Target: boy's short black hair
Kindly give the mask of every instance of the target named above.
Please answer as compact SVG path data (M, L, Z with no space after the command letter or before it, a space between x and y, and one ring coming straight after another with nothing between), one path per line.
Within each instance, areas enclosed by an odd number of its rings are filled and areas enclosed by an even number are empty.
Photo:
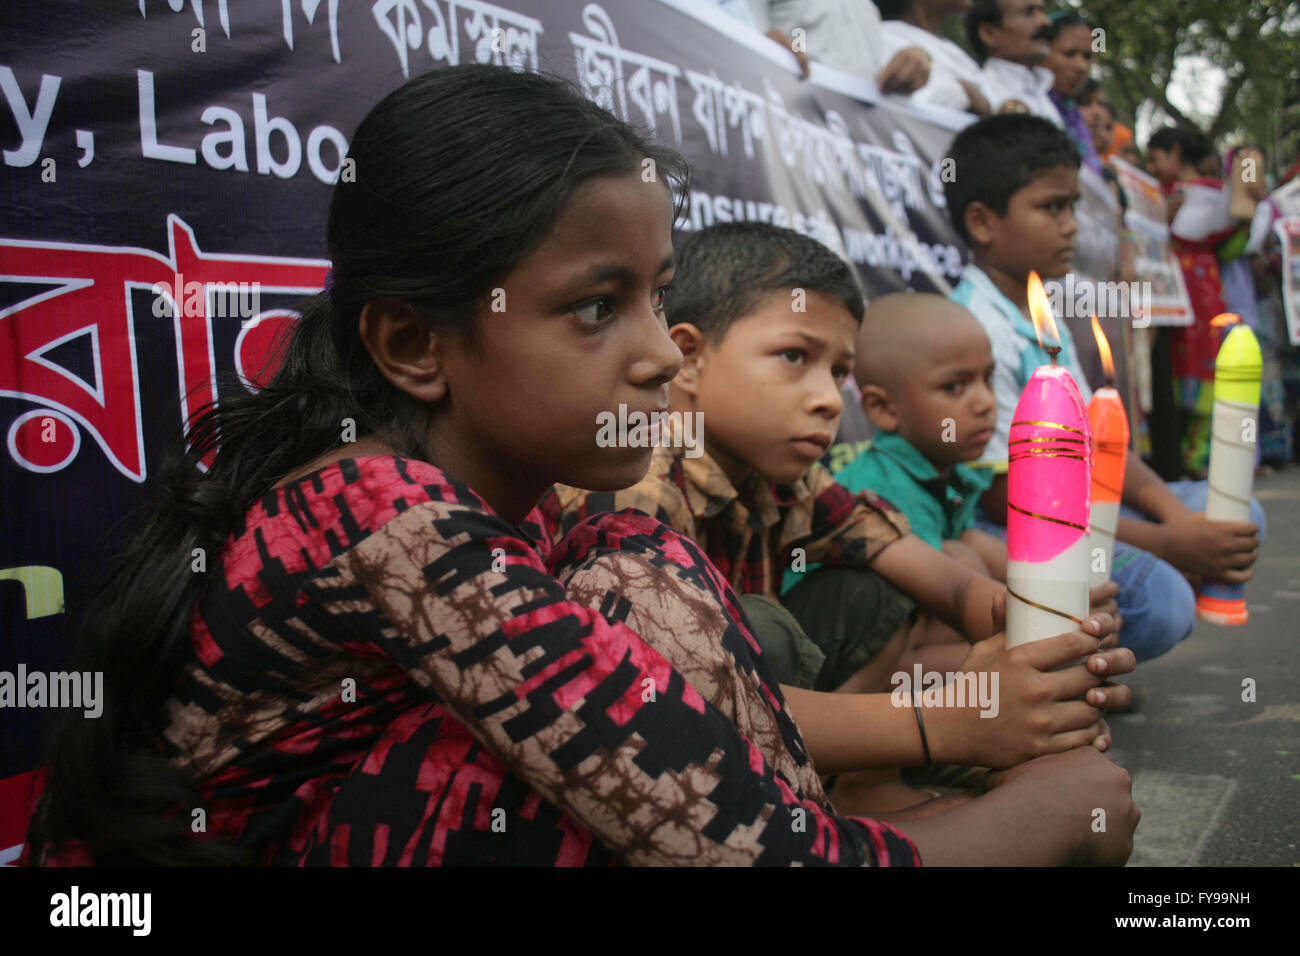
M732 323L754 312L769 294L795 289L820 292L837 300L861 323L864 313L864 299L850 266L821 242L793 230L757 221L714 225L689 236L677 249L675 275L665 298L665 309L669 326L688 322L698 328L712 343L719 343Z
M952 160L953 175L944 181L944 191L950 216L959 234L970 245L964 221L965 211L972 202L981 202L999 215L1005 215L1012 195L1031 183L1039 173L1058 166L1067 166L1078 169L1081 163L1078 147L1065 131L1043 117L1021 114L1001 114L983 119L963 129L952 142L947 158Z
M968 40L977 61L982 65L989 56L989 50L979 35L979 29L982 24L987 23L1000 27L1004 21L1000 0L974 0L971 7L966 13L964 22Z
M1167 126L1153 132L1147 143L1147 152L1154 148L1172 152L1174 147L1178 147L1180 160L1186 164L1194 166L1216 152L1213 140L1206 134L1194 128Z

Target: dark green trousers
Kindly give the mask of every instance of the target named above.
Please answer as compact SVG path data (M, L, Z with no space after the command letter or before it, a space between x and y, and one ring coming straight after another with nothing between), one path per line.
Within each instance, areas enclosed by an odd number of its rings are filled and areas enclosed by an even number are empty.
M760 595L742 595L741 601L761 650L779 683L820 691L834 691L878 654L902 623L913 615L916 603L872 571L824 566L807 573L804 580L784 594L780 602Z

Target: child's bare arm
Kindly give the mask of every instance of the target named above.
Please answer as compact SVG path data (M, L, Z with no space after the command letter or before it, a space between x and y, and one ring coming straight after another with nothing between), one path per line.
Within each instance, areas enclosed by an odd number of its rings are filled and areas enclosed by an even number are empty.
M1006 525L1007 503L1007 474L1000 474L995 476L993 483L981 499L981 507L992 522L1001 525Z
M823 774L848 772L874 768L896 768L924 765L924 753L913 708L894 706L889 693L862 694L818 692L781 684L781 689L817 771ZM934 752L938 741L930 739L932 759L942 759ZM955 757L945 747L941 750L945 759ZM930 731L927 715L927 736Z
M908 534L884 548L871 562L871 568L891 583L914 599L921 608L947 623L972 642L982 640L994 634L994 599L1005 594L1005 586L975 571L912 534Z
M1133 833L1142 814L1132 799L1130 775L1108 758L1089 747L1035 759L1001 774L990 775L990 792L919 819L897 821L896 825L910 836L918 848L923 863L930 866L1099 864L1122 865L1131 853ZM1098 807L1104 809L1112 824L1099 833L1091 825Z
M970 568L978 574L991 577L988 565L980 554L975 549L965 542L955 538L942 540L941 545L942 551Z
M963 531L958 540L972 548L979 556L988 570L990 577L1005 584L1007 557L1005 541L981 529L971 528Z
M923 765L925 756L913 704L921 704L929 752L934 763L969 764L998 768L1008 767L1038 756L1096 743L1105 732L1101 711L1126 706L1131 698L1128 687L1108 683L1109 679L1131 671L1137 662L1129 649L1101 650L1101 637L1113 629L1113 621L1100 613L1086 623L1084 630L1008 649L1001 635L972 647L958 670L971 674L985 687L986 699L963 696L964 706L925 707L924 688L912 688L912 672L890 682L897 690L878 694L822 693L782 685L782 691L818 772L835 773L874 768ZM1063 666L1085 654L1086 663Z
M1155 519L1148 521L1120 516L1117 532L1118 539L1156 555L1185 573L1216 577L1226 581L1241 583L1249 579L1259 546L1258 526L1250 522L1226 522L1210 521L1201 513L1192 511L1177 498L1161 478L1136 456L1129 456L1125 474L1124 503Z

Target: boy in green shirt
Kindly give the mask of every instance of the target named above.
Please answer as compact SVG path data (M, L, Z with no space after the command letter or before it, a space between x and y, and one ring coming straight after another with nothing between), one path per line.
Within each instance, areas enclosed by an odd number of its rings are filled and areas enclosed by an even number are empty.
M980 458L995 429L998 405L991 386L995 365L990 342L978 321L965 308L939 295L899 292L877 299L867 310L858 336L855 375L862 392L862 406L878 431L870 447L835 475L851 491L871 489L904 513L917 537L997 579L1005 577L1005 544L975 527L977 502L993 481L992 471L965 464Z

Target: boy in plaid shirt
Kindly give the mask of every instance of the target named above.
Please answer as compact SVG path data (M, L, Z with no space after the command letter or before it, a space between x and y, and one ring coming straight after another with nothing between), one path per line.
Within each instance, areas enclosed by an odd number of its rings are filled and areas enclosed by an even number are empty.
M949 624L973 643L990 637L1000 626L1005 587L917 539L904 516L872 492L849 493L819 462L835 435L843 406L840 392L854 366L854 343L865 305L848 266L821 243L793 231L755 222L713 227L692 236L679 248L677 273L665 299L670 332L686 361L670 387L674 411L701 416L704 447L681 447L681 429L656 448L648 474L631 489L599 493L557 485L539 505L554 536L565 533L590 515L631 508L651 515L695 539L738 591L764 658L802 719L834 721L817 695L799 696L799 690L850 692L883 697L908 645L910 624L918 608ZM902 785L895 771L842 777L836 786L836 805L881 812L915 803L921 795ZM802 572L798 583L781 595L785 572ZM883 757L880 766L900 766Z

